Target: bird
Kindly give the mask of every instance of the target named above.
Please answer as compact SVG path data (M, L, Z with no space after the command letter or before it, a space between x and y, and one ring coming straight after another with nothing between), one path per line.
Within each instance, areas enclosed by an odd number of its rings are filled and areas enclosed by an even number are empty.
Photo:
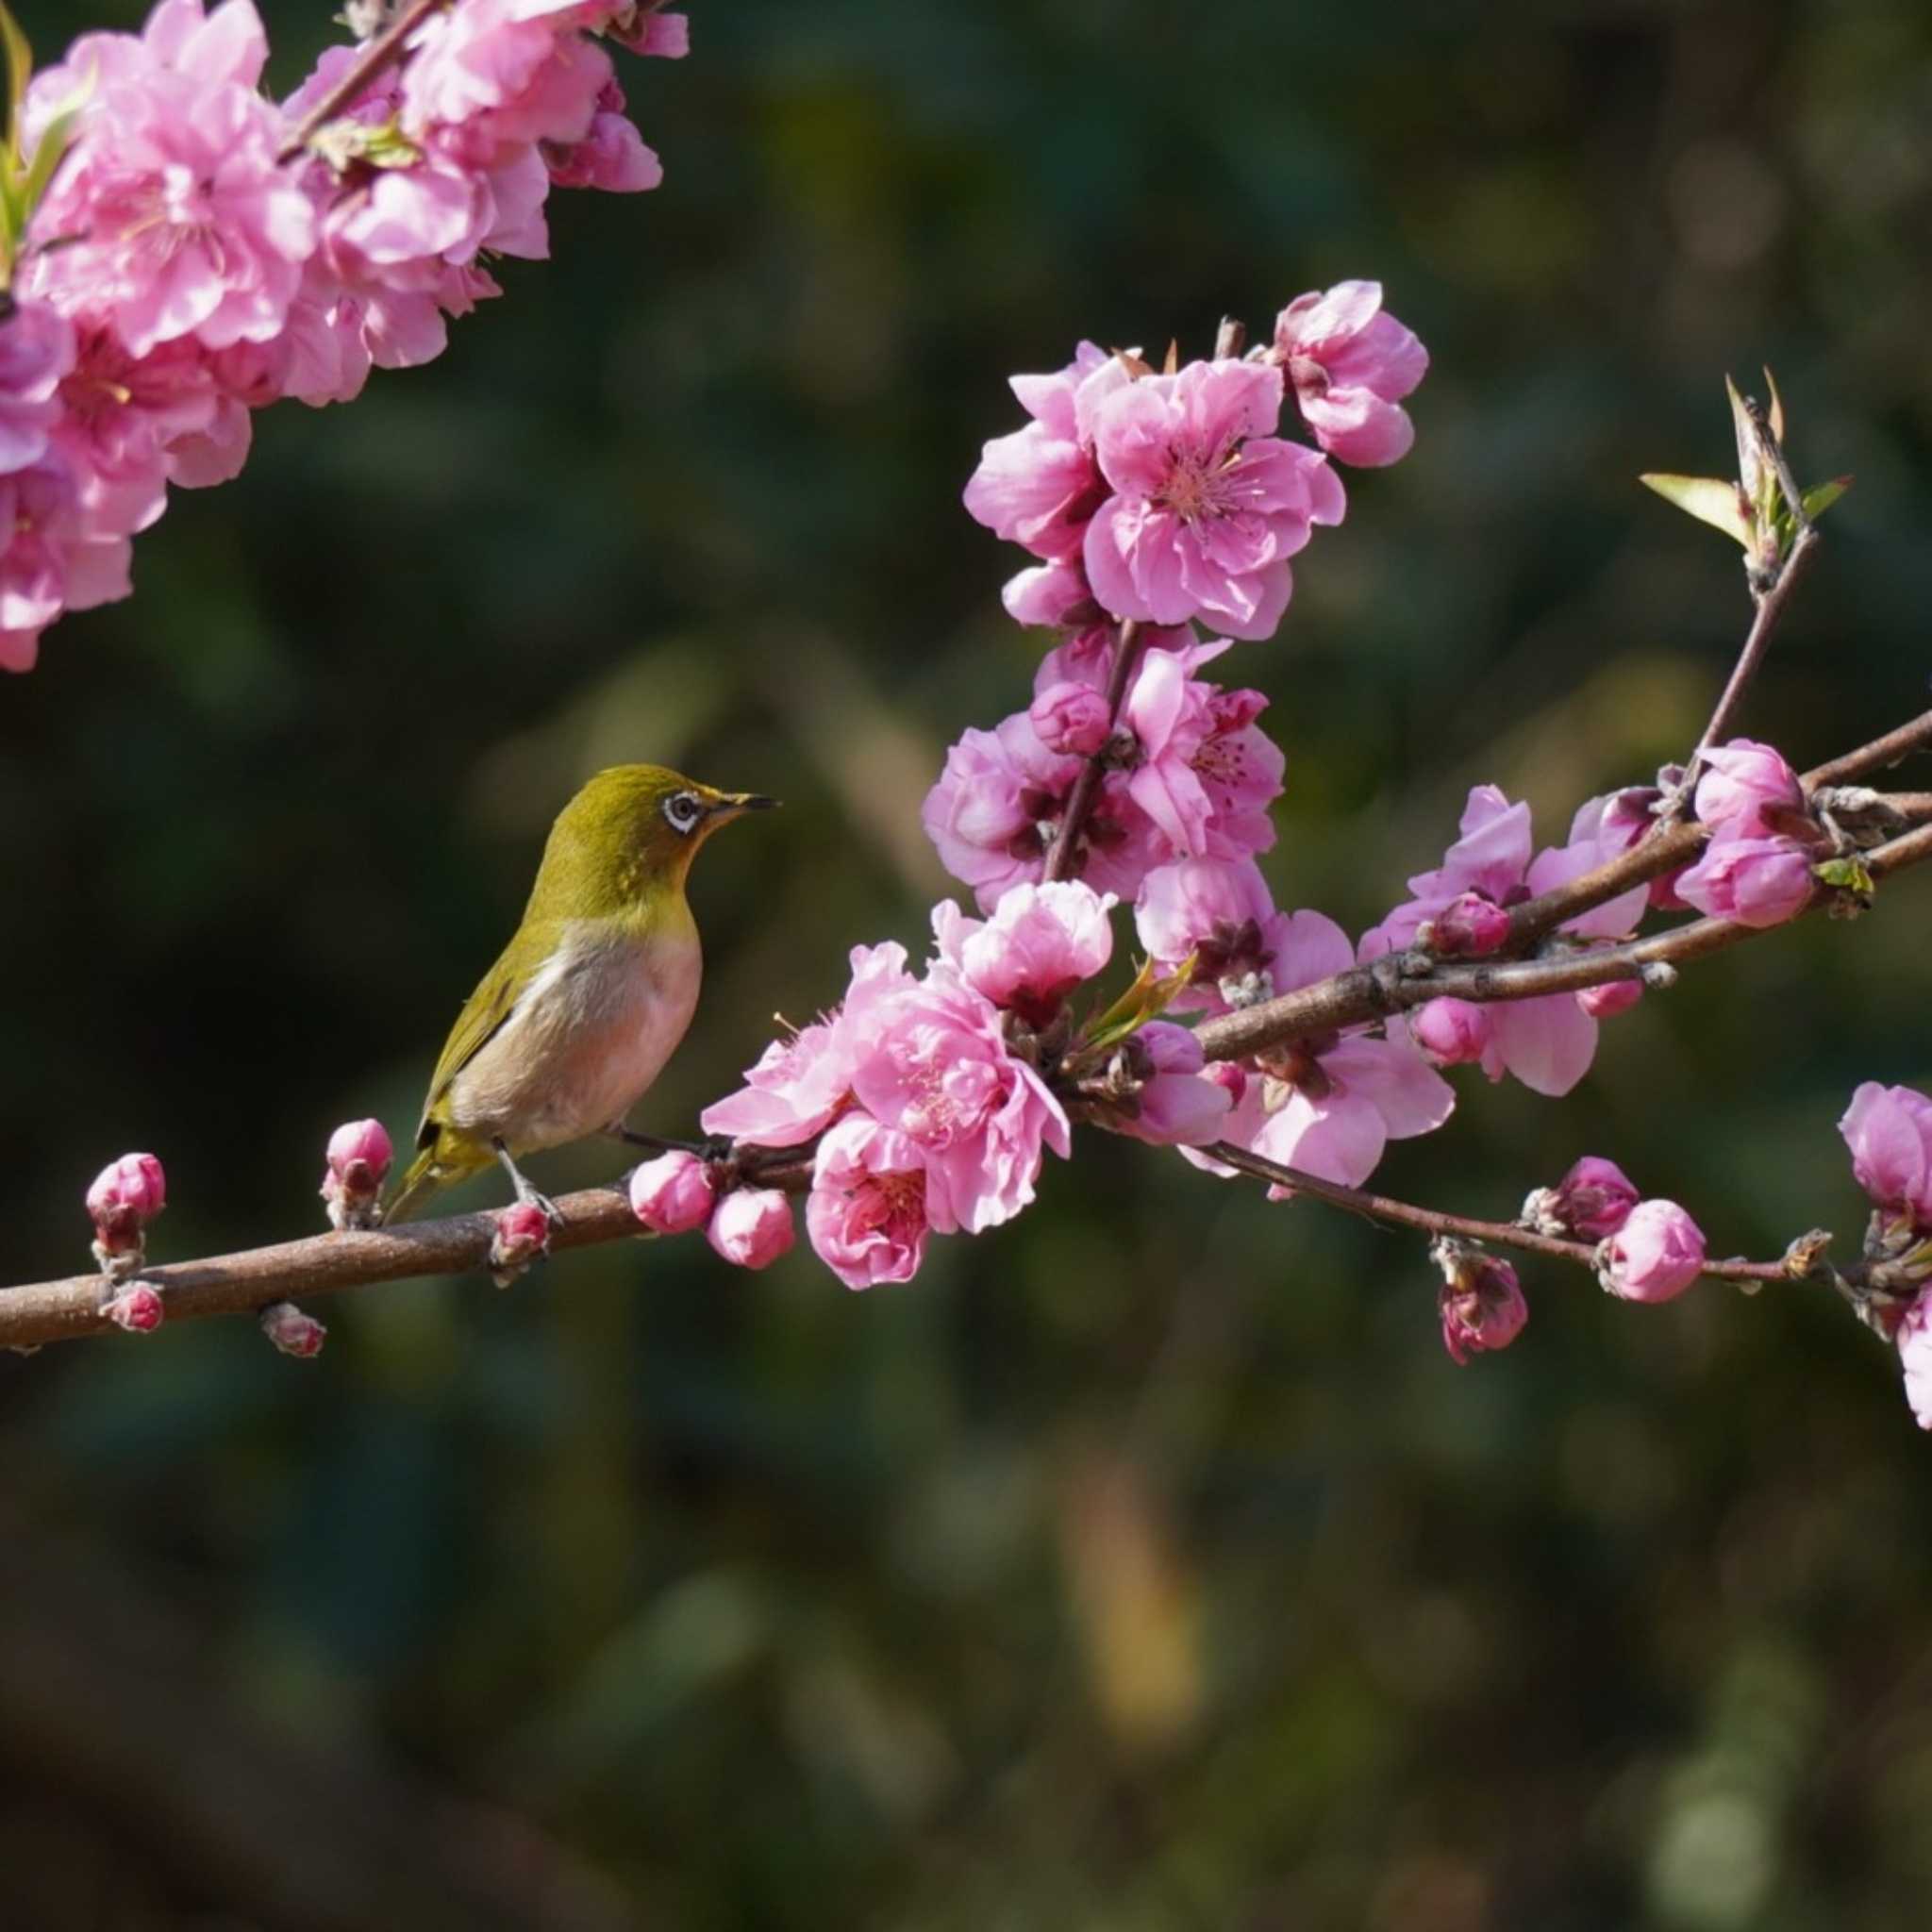
M778 801L756 793L722 791L658 765L625 764L598 772L575 794L554 822L520 925L461 1009L432 1074L416 1141L418 1150L383 1214L386 1224L402 1219L428 1193L500 1163L522 1202L534 1202L555 1222L558 1212L521 1172L520 1158L601 1133L643 1144L662 1144L629 1130L625 1118L654 1082L691 1023L701 981L701 945L684 888L692 858L713 831L745 813L772 808Z

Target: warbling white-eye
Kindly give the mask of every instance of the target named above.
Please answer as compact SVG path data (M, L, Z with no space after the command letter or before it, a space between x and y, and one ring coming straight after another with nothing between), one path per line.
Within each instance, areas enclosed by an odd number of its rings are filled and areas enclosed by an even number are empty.
M553 827L518 931L463 1007L432 1075L413 1159L385 1214L393 1222L425 1194L500 1161L523 1200L544 1201L517 1167L517 1158L606 1131L625 1138L625 1116L653 1083L691 1022L701 978L701 942L684 891L691 859L712 831L746 811L771 808L776 801L749 793L724 793L656 765L625 765L600 772L564 807Z

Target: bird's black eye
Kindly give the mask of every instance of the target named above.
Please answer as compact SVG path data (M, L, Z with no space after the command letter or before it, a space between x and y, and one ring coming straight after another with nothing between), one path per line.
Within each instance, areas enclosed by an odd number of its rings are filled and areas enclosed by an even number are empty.
M667 798L662 808L668 822L678 834L690 834L704 812L702 803L692 792L681 791Z

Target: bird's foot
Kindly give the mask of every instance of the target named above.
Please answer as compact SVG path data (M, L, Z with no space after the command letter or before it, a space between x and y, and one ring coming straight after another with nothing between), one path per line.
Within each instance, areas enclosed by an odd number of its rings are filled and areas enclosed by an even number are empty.
M565 1224L565 1218L553 1201L535 1187L522 1172L500 1138L491 1142L497 1158L512 1183L518 1205L536 1208L552 1229L561 1229Z

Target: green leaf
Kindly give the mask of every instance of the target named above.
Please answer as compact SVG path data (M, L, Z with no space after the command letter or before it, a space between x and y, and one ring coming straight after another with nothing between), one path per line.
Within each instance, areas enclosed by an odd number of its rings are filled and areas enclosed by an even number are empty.
M1083 1036L1083 1049L1095 1052L1119 1043L1150 1020L1158 1017L1190 984L1195 963L1192 954L1174 974L1157 979L1152 959L1143 961L1133 983L1102 1015L1089 1023Z
M1773 374L1768 365L1764 365L1763 371L1770 401L1768 415L1769 427L1774 438L1781 447L1786 440L1786 422L1783 403Z
M8 75L8 116L7 142L9 159L17 166L19 158L23 103L32 72L32 56L29 44L9 8L0 0L0 46L4 46Z
M1739 487L1733 482L1659 473L1641 475L1639 481L1692 516L1727 534L1748 550L1752 546L1753 531L1740 498Z
M1807 517L1814 520L1844 495L1852 485L1854 478L1847 475L1810 488L1804 492L1803 505Z
M1861 905L1870 905L1875 894L1874 881L1863 861L1856 856L1847 856L1819 863L1812 868L1814 876L1824 886L1849 894Z

